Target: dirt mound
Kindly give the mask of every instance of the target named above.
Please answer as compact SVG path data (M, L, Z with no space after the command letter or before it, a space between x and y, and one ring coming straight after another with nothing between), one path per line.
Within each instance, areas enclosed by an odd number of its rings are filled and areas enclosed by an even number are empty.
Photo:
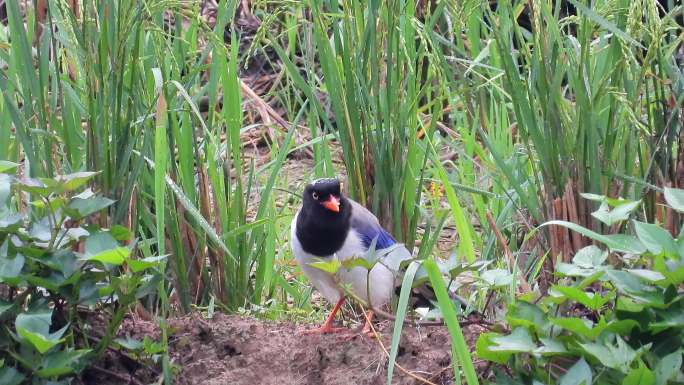
M312 326L289 323L278 323L237 316L218 314L210 320L195 316L169 320L170 331L169 340L172 360L179 370L175 377L176 383L184 385L264 384L339 385L362 384L386 384L387 357L377 340L368 337L353 329L348 332L329 335L305 334L301 332ZM409 327L405 325L397 360L399 365L416 375L436 384L453 384L453 372L450 366L450 340L446 328L439 326ZM126 365L113 353L96 370L89 369L84 379L85 384L118 384L124 379L133 377L132 384L147 383L154 380L143 368ZM141 339L146 335L158 339L158 331L153 323L127 320L121 334ZM389 349L393 325L389 322L381 322L378 327L384 346ZM424 383L396 369L393 383L412 384ZM475 324L464 328L468 343L472 345L482 329ZM113 372L120 374L116 377L110 376Z

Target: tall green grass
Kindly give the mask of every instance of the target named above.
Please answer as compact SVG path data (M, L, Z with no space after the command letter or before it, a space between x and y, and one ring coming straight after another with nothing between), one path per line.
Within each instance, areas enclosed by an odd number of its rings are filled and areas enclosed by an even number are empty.
M669 116L681 113L681 109L668 107L666 100L682 98L681 88L672 85L682 81L673 53L683 38L675 33L678 27L671 17L680 7L664 17L659 16L656 2L642 1L597 2L590 6L583 2L569 1L577 10L577 16L562 16L560 4L543 1L527 4L507 1L499 3L496 11L485 10L483 17L492 27L484 36L495 43L488 55L491 62L504 70L501 85L506 94L503 99L510 104L521 146L528 159L529 172L520 176L506 160L511 154L499 149L491 138L499 134L482 126L481 135L503 177L515 188L522 203L537 221L561 217L556 200L561 199L565 205L572 195L577 204L574 214L579 222L598 230L600 222L591 219L590 212L595 208L584 205L576 194L586 192L640 200L649 185L675 181L673 166L677 156L672 151L680 146L677 132L681 131L681 122L668 121ZM530 16L531 29L525 29L513 17L520 9ZM491 104L500 103L502 91L496 93L479 109L492 109ZM491 115L493 126L503 117L506 126L511 116ZM650 219L656 212L650 209L647 215ZM656 203L650 195L650 208Z
M251 302L261 304L273 291L273 260L278 248L273 230L278 213L272 198L274 179L292 142L290 135L273 152L273 161L263 168L244 162L242 153L243 107L238 76L238 41L234 33L231 41L223 42L224 30L232 21L237 2L222 4L213 30L198 17L199 6L175 1L144 2L123 0L108 2L83 1L77 14L60 1L49 1L46 28L34 49L33 8L24 16L14 1L8 4L9 28L1 58L9 65L0 71L3 100L0 110L4 121L0 129L10 140L3 140L0 152L6 157L25 160L25 173L35 176L50 175L57 171L102 170L95 187L118 202L99 218L103 225L126 223L157 252L170 255L166 281L161 284L158 301L167 298L184 311L214 300L232 310ZM209 100L209 113L200 113L197 101L206 96ZM270 175L270 182L265 189L260 184ZM16 129L13 136L8 121Z

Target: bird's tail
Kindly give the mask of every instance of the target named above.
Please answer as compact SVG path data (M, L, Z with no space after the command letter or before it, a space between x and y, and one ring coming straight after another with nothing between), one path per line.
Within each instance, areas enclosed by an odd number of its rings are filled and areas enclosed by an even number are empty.
M413 309L423 307L431 308L435 306L437 299L434 289L428 281L427 283L420 284L412 288L409 304ZM449 295L454 302L459 304L462 309L467 308L467 301L462 297L454 293L450 292ZM396 286L395 293L398 298L400 294L401 286Z

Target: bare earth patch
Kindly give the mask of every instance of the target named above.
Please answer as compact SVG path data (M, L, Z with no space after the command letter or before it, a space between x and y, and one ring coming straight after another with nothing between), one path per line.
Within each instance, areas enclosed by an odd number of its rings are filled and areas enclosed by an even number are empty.
M314 385L386 384L387 370L387 358L378 341L361 334L355 328L347 332L329 335L303 334L302 331L313 326L284 322L272 322L239 316L217 314L210 321L196 315L169 320L169 337L171 357L178 370L175 379L177 384L188 385L258 384L269 385L291 384ZM447 329L442 326L426 326L420 327L404 326L397 363L414 374L437 384L453 384L453 372L450 366L450 340ZM82 379L84 384L120 384L125 379L133 377L131 384L155 382L155 375L142 367L125 363L125 357L113 353L97 365L99 369L87 369ZM139 320L126 320L120 334L142 339L145 335L158 339L159 331L153 323ZM384 346L389 349L393 324L384 320L378 326ZM483 330L479 325L469 325L463 329L470 347ZM423 383L395 368L394 384L416 384ZM117 377L107 375L106 371L118 373Z

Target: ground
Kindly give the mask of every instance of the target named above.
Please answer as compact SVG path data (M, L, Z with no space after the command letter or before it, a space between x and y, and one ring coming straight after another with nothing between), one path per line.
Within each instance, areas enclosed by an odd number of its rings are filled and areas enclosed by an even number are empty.
M266 321L244 316L217 314L210 321L196 314L169 320L170 332L169 338L171 357L177 368L176 383L183 385L265 384L289 384L316 385L387 384L387 356L378 340L361 334L357 328L351 327L348 332L324 335L302 333L313 326L284 322ZM447 329L443 326L427 326L415 327L406 325L403 330L397 363L415 376L436 384L453 384L453 372L451 368L451 345ZM82 378L83 384L142 384L156 381L156 370L133 363L125 356L110 350L106 359L86 371ZM142 339L145 335L158 339L159 332L154 323L140 320L126 319L119 335ZM387 320L376 324L383 346L389 350L393 325ZM403 372L397 367L393 380L394 384L414 384L427 383ZM464 326L464 333L471 348L483 328L478 324ZM484 369L483 364L476 361L481 373Z

